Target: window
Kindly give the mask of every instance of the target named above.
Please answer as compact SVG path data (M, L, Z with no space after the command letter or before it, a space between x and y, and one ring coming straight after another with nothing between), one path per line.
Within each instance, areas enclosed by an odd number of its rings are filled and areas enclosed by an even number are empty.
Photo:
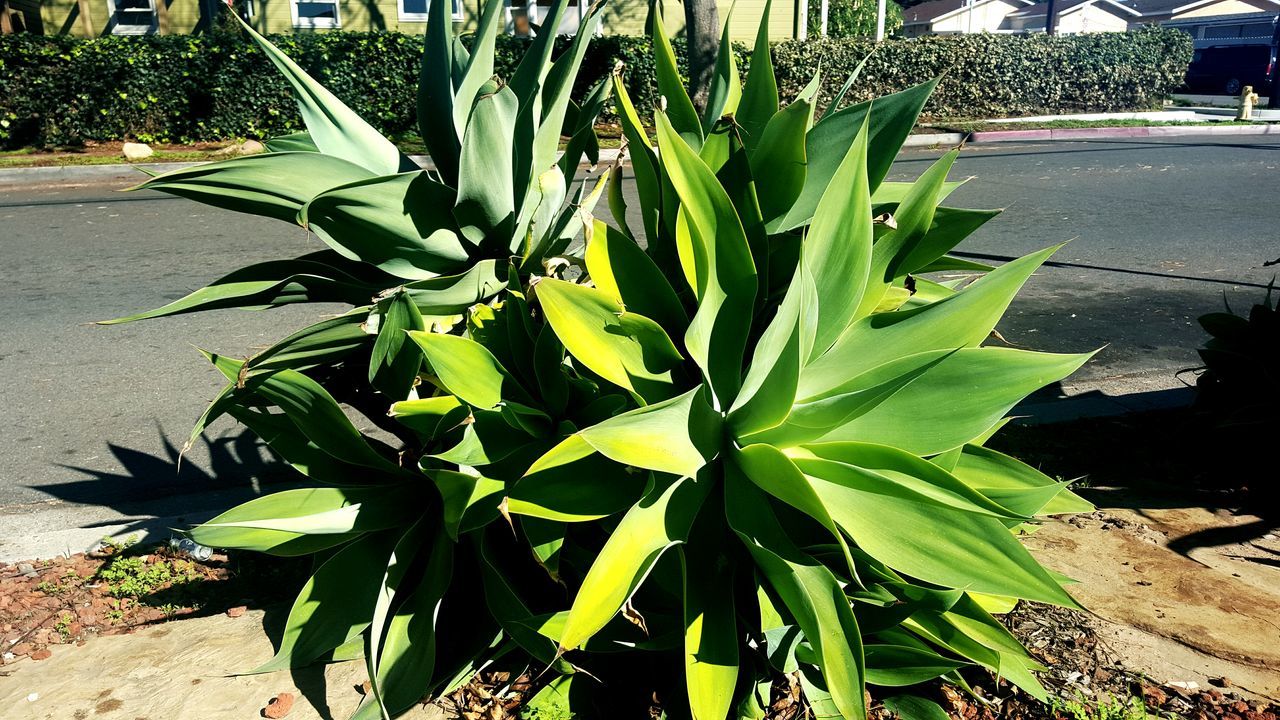
M428 10L429 0L398 0L398 13L400 21L413 22L426 22L428 18ZM462 0L452 0L452 16L455 21L463 20L462 7Z
M301 28L337 28L341 26L337 0L292 0L291 5L294 27Z
M108 0L108 5L111 15L110 21L111 33L119 35L145 34L153 32L158 28L158 17L156 12L155 3L164 0Z

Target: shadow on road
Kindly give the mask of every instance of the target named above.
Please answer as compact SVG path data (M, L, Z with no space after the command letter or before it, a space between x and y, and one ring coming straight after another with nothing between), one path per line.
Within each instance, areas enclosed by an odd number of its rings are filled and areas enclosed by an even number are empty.
M81 528L112 527L115 534L158 531L157 518L184 520L183 514L193 509L187 499L194 494L217 493L218 506L227 508L262 494L267 486L291 483L299 477L293 469L273 458L254 434L245 428L237 433L215 437L201 436L202 450L207 459L202 466L183 456L177 445L157 423L156 431L162 453L154 454L112 443L107 444L108 450L119 466L118 470L66 465L60 467L83 474L86 478L70 482L28 486L57 499L70 503L108 507L126 517L86 523ZM114 529L127 522L125 530Z

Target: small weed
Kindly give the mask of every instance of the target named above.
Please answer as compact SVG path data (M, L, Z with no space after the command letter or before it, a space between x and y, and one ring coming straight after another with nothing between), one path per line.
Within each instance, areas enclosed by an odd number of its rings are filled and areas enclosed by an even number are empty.
M75 619L73 615L67 614L62 614L54 627L65 642L71 639L70 625Z
M1081 701L1072 700L1068 701L1056 700L1051 703L1051 710L1054 717L1069 720L1145 720L1150 717L1143 701L1136 696L1125 699L1112 698L1094 705Z
M110 597L139 599L152 594L168 586L182 585L197 579L199 575L191 561L158 557L149 563L147 557L114 557L100 568L96 577L107 584L106 592Z

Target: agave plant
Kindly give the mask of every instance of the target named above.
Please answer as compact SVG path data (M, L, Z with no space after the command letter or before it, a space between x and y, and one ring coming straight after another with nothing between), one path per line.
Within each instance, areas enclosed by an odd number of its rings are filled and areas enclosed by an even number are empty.
M453 38L443 0L432 0L419 111L435 169L415 170L384 140L259 36L253 36L297 89L309 133L268 143L271 153L158 176L140 186L303 224L330 247L307 257L246 268L143 318L209 308L339 300L356 306L244 360L208 353L229 381L195 429L226 413L242 422L311 482L240 505L190 532L201 544L317 557L317 566L290 613L280 650L262 671L364 655L373 690L355 717L391 716L493 668L538 678L536 701L567 697L588 718L596 679L617 666L654 670L635 682L679 681L662 689L666 709L701 720L763 716L773 682L790 675L819 714L863 718L866 686L902 687L943 676L965 688L962 669L984 667L1040 698L1036 664L994 617L1021 599L1075 606L1059 578L1037 564L1014 536L1041 516L1088 509L1066 486L984 445L1021 397L1070 373L1088 358L982 345L1021 286L1054 248L993 269L946 254L996 213L938 206L958 184L946 181L954 151L910 184L884 178L934 84L842 108L843 92L816 118L818 78L781 110L763 24L744 86L725 35L707 109L699 114L683 88L660 17L653 26L660 95L652 138L616 76L612 84L631 159L634 193L618 169L565 203L580 158L594 149L593 121L611 89L602 83L579 108L567 96L597 14L554 63L549 36L538 38L508 84L492 79L492 40L502 3L488 2L470 54ZM344 404L383 430L376 439L351 423ZM591 216L606 188L613 224Z

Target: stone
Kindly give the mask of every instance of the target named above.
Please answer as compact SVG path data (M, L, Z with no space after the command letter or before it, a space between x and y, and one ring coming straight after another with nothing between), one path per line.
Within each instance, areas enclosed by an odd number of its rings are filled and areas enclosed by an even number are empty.
M258 154L265 151L265 146L259 141L250 139L242 143L238 146L239 150L239 154L245 155Z
M286 717L293 708L294 700L293 693L283 692L270 700L267 705L262 711L262 716L274 720Z
M30 563L23 562L18 564L16 569L17 569L18 574L24 577L35 577L37 573L33 565Z
M46 660L52 656L52 652L46 648L42 648L31 653L29 657L34 661Z
M237 618L243 616L247 611L247 607L242 605L226 609L226 615L231 618Z
M122 148L123 156L130 161L138 161L154 156L154 151L148 144L140 143L125 142Z

